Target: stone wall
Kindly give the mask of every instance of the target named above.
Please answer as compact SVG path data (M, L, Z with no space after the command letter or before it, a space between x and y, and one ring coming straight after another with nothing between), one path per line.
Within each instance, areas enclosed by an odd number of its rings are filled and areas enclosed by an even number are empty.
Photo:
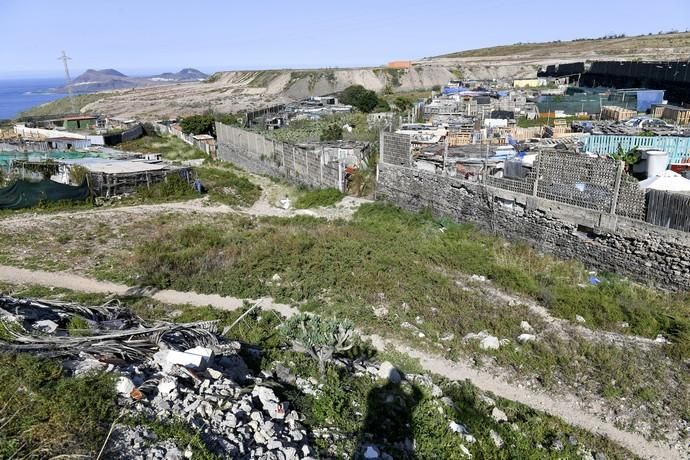
M379 167L377 196L408 210L415 211L430 209L436 216L453 218L458 221L474 223L484 231L498 234L510 240L527 242L536 248L566 259L576 259L597 270L614 272L663 289L676 290L690 289L690 234L667 229L624 217L536 197L411 168L381 163Z

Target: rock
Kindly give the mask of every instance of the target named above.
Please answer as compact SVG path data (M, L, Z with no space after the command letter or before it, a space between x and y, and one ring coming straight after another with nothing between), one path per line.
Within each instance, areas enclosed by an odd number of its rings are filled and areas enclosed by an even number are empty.
M526 321L521 321L520 326L521 330L526 333L532 333L534 330L530 323Z
M374 315L378 318L382 318L387 316L389 312L388 308L384 306L374 307L373 305L372 307Z
M503 439L502 438L496 431L492 430L490 430L490 437L496 447L499 448L503 447L504 443Z
M273 275L271 279L274 282L281 282L282 280L281 276L277 273Z
M601 452L596 452L594 456L595 460L606 460L607 458L605 454Z
M571 434L568 438L568 443L573 446L579 445L578 444L578 440L576 436L572 435Z
M460 445L460 449L463 455L469 458L472 458L472 456L470 452L464 445Z
M378 448L374 446L368 445L370 446L366 446L364 451L363 456L366 459L376 459L380 458L380 452Z
M443 341L449 341L454 339L455 337L455 335L453 333L447 332L440 336L440 340Z
M294 385L296 381L296 377L292 373L290 369L282 363L278 362L275 366L274 370L276 377L280 382L288 384Z
M41 332L51 334L55 332L58 327L58 324L51 320L40 320L33 323L32 327L37 330Z
M473 275L470 276L470 280L478 282L486 282L487 280L486 276L473 274Z
M292 206L291 199L290 201L289 197L285 197L285 198L280 200L279 202L281 207L286 210L289 210Z
M499 349L500 345L498 338L494 336L487 336L480 340L479 347L484 350L495 350Z
M118 378L116 385L116 389L119 394L125 396L130 396L131 392L135 389L135 385L130 378L123 376Z
M457 433L464 435L470 433L468 428L465 425L452 421L449 424L449 429L454 432Z
M216 380L220 379L223 375L223 373L215 369L211 368L207 368L207 372L210 377L215 380Z
M554 451L562 451L564 446L563 445L562 441L559 439L557 438L553 440L553 441L550 448Z
M661 334L658 334L654 341L657 343L662 344L667 344L671 343Z
M492 410L491 415L493 419L497 422L504 422L508 421L508 418L506 414L501 410L496 407L495 406Z
M177 383L175 379L170 377L165 377L159 382L158 386L158 390L159 394L163 395L167 395L177 388Z
M378 371L377 376L382 379L387 379L391 383L395 384L399 384L402 379L401 375L397 369L388 361L384 361L379 367Z
M585 318L580 315L576 315L575 318L577 322L582 324L586 323L586 322Z
M536 340L536 336L532 334L524 333L522 334L521 334L517 337L517 341L522 344L532 341Z

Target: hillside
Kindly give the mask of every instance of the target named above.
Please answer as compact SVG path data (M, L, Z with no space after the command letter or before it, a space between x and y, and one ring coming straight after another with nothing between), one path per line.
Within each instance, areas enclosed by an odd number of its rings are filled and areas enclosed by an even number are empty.
M256 109L307 97L339 91L353 84L359 84L376 91L390 90L396 92L430 89L455 78L470 79L509 79L535 76L540 68L550 64L587 60L619 60L687 59L690 54L690 33L680 33L608 39L597 39L562 42L517 44L457 52L415 61L411 69L399 70L380 68L285 69L277 70L218 72L202 82L198 80L198 75L184 70L176 75L185 74L195 81L182 86L172 85L162 86L161 80L176 74L162 74L148 79L138 88L101 99L85 106L82 110L99 112L110 115L133 116L149 119L183 116L211 111L220 112L233 112Z
M445 83L455 75L445 67L420 66L407 70L376 68L302 70L275 70L218 72L205 81L178 86L161 86L153 88L139 88L112 96L87 105L83 110L105 113L112 115L138 116L147 119L172 117L202 113L210 110L218 112L232 112L254 109L304 98L313 95L322 95L343 90L351 85L359 84L376 91L406 91L428 89Z
M670 60L687 58L690 51L690 32L615 38L586 39L538 43L522 43L462 51L439 56L436 58L459 58L527 56L562 55L572 57L596 54L602 57L618 58L633 57L653 59L659 59L658 50L665 50L664 59Z
M464 78L472 79L513 78L534 75L541 67L551 64L566 62L601 60L686 60L690 55L690 32L605 39L589 39L540 43L528 43L499 46L455 52L439 56L422 58L416 64L424 66L439 66L459 69Z

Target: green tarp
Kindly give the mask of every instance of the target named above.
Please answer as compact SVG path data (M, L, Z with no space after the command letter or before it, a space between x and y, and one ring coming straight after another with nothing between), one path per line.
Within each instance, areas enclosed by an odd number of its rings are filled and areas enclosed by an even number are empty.
M20 209L34 206L42 202L73 201L85 201L90 195L90 190L85 180L80 186L72 186L48 180L37 182L31 182L22 180L18 180L10 186L0 189L0 209Z

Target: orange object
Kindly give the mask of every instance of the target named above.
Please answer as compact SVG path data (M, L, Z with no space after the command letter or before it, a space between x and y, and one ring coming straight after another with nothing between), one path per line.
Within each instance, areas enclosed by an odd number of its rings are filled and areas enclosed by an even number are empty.
M397 69L407 69L411 68L413 62L409 61L404 61L400 60L398 61L390 61L387 65L388 68Z

